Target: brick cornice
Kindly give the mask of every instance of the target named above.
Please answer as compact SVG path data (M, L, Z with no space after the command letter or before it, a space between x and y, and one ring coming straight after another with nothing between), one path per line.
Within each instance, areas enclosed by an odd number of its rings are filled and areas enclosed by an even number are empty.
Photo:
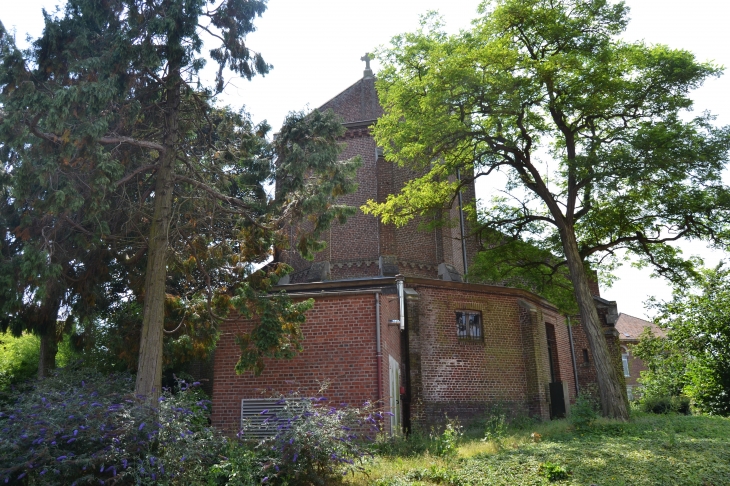
M405 277L405 285L412 288L425 287L459 290L463 291L484 293L521 298L539 305L545 309L560 312L553 304L534 293L522 289L484 284L448 281L419 277ZM370 278L291 284L276 286L277 291L283 290L293 295L305 292L310 293L319 291L322 296L327 295L327 292L355 290L370 287L389 287L395 285L395 277L375 277Z

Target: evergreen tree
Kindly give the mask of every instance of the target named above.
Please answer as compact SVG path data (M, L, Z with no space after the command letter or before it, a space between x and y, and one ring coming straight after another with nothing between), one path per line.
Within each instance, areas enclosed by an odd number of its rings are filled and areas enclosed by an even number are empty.
M353 189L350 177L355 164L335 162L340 150L336 141L343 129L331 114L291 115L273 145L266 142L267 124L254 126L244 113L216 107L214 95L223 88L226 69L247 78L268 72L270 66L245 44L245 35L254 30L253 19L265 11L265 0L226 0L211 3L204 0L70 0L57 18L47 14L44 32L26 53L8 46L0 70L3 116L0 128L10 174L12 204L30 207L29 224L40 224L42 238L48 223L34 223L45 217L84 241L78 248L83 257L70 260L74 265L96 270L124 268L98 281L96 289L109 296L110 278L123 278L125 291L143 304L136 393L155 399L160 390L163 364L163 340L166 318L172 322L167 330L195 335L207 326L211 330L204 339L215 339L215 328L234 304L245 314L248 307L267 306L270 318L264 319L245 350L247 356L281 355L281 349L296 349L297 326L308 303L294 304L284 297L263 299L263 295L286 269L277 265L254 271L270 257L272 246L285 244L280 231L294 218L311 217L314 221L301 236L301 251L317 249L316 237L335 217L345 217L352 209L335 205L334 198ZM62 275L64 262L54 262L50 256L66 249L63 240L52 240L50 246L29 233L27 240L38 246L50 272ZM214 88L204 88L199 73L208 58L219 65ZM265 191L276 180L285 185L287 197L272 202ZM203 34L218 46L202 56ZM92 248L106 252L102 260L89 259ZM251 300L267 300L268 304L252 304ZM74 289L60 285L68 295Z

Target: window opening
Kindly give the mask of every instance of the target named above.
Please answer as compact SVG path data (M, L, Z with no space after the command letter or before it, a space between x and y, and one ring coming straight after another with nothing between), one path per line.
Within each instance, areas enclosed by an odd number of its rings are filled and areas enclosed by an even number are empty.
M625 377L629 377L630 375L629 369L628 354L624 353L622 355L623 372Z
M457 336L459 339L479 341L483 340L482 324L481 313L477 311L457 311L456 314L457 332Z

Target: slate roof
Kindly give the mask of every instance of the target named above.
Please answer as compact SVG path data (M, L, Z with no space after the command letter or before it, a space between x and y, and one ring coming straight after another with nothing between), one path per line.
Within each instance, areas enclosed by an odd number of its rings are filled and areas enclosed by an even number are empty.
M666 332L653 323L621 312L614 327L619 331L620 341L633 342L638 341L645 328L649 327L655 336L666 337Z

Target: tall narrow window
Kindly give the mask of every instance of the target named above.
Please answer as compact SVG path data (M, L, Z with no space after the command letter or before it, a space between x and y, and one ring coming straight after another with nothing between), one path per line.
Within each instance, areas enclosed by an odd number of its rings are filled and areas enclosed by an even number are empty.
M630 375L629 369L628 354L624 353L623 355L622 353L622 360L624 375L625 377L629 377Z
M457 336L459 339L480 341L483 340L482 326L481 313L473 311L457 311L456 314L457 332Z

